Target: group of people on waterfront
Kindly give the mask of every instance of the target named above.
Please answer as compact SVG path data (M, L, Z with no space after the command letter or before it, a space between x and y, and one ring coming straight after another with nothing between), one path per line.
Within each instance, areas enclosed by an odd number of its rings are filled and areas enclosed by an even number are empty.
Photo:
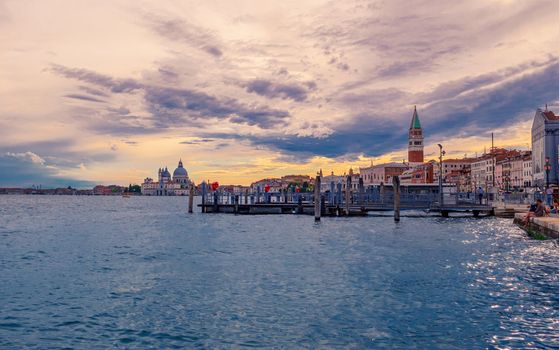
M530 208L524 220L525 225L528 225L530 218L537 217L541 217L548 216L551 214L559 214L559 200L553 200L553 196L548 194L546 197L546 201L549 205L545 205L541 199L537 199L535 204L531 204L529 208ZM554 202L551 204L549 203Z

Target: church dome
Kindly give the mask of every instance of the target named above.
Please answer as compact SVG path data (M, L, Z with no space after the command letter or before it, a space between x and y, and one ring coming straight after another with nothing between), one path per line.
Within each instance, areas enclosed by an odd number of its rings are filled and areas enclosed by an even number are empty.
M182 160L180 160L178 166L174 171L173 174L173 178L184 178L188 177L188 174L185 168L183 167Z
M182 177L186 177L188 175L186 169L182 167L179 167L175 169L173 173L173 177L181 176Z

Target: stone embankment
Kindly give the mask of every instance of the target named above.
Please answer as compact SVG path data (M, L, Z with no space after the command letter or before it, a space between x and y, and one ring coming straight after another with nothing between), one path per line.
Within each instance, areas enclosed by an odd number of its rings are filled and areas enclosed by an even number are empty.
M527 213L517 213L514 217L514 223L526 231L531 236L538 239L552 238L556 239L559 238L559 216L555 215L548 216L544 217L537 217L531 218L527 226L524 223L524 219Z
M494 212L495 216L505 218L514 218L516 213L526 213L528 210L528 205L522 204L512 204L494 203Z

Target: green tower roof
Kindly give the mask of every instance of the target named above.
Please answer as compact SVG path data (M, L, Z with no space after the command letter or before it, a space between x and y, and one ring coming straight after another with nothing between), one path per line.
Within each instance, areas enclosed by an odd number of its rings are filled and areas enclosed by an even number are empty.
M419 118L416 107L414 105L414 111L411 123L410 125L410 129L421 129L421 126Z

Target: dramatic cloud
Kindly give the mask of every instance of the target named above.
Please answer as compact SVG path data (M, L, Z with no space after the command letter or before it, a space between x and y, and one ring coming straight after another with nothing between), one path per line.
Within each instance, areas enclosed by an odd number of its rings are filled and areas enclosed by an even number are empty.
M256 125L262 128L266 129L285 124L286 120L289 116L289 112L258 106L251 107L242 105L235 99L219 99L201 92L197 92L183 89L152 87L147 87L146 92L145 99L148 104L149 111L156 117L156 125L159 127L177 126L185 122L185 116L191 119L216 118L221 119L225 119L238 124Z
M458 135L462 137L476 136L502 126L513 125L531 115L534 110L533 104L542 105L557 98L559 89L559 63L552 59L543 70L539 64L530 64L504 71L519 73L525 73L529 68L538 68L535 72L527 73L515 79L503 81L506 76L499 72L442 84L447 90L437 87L430 93L424 93L415 97L397 90L384 90L362 95L348 94L340 100L347 104L355 106L364 105L371 110L375 104L404 104L404 98L415 100L418 96L426 101L435 101L420 110L420 117L428 139L444 138L450 135ZM334 131L328 135L320 137L289 135L285 134L261 137L253 135L233 135L232 138L245 139L259 146L264 146L290 154L297 154L308 159L314 155L334 158L362 154L368 157L374 157L405 147L407 136L407 126L413 110L387 111L383 114L369 115L354 115L347 121L331 126ZM210 134L211 137L228 137L228 135L221 135Z
M64 187L71 186L75 188L91 188L94 183L87 181L64 178L58 175L58 171L55 167L48 165L47 161L36 154L31 152L17 153L8 153L0 154L0 186L5 187L20 187L18 186L29 187L35 185L40 185L44 188L59 187Z
M132 2L81 4L64 0L55 4L35 2L32 11L22 2L4 2L0 12L0 40L3 50L0 74L0 154L39 153L46 165L67 171L83 163L82 173L101 182L138 182L162 162L189 156L189 174L207 179L216 174L245 183L254 177L278 175L299 166L310 174L325 161L338 171L365 161L368 156L384 160L400 158L407 146L406 137L413 106L417 106L426 137L426 154L440 141L448 148L470 153L484 150L480 142L464 142L495 131L505 146L526 147L530 141L527 126L536 108L549 104L557 113L559 100L559 59L553 49L559 46L558 2L550 0L535 1L475 0L460 3L418 0L371 1L349 0L344 2L287 0L281 3L257 2L248 7L237 1L204 2L194 5L181 2L158 3L150 0L138 4ZM223 167L250 163L254 165L250 172L228 174ZM55 140L72 140L68 145L55 146ZM44 20L37 22L34 14L39 12Z
M316 83L312 82L308 82L304 85L294 84L275 83L271 81L263 79L256 79L241 85L245 87L247 92L256 94L270 98L274 98L291 99L298 102L305 101L309 92L316 89Z
M193 47L200 49L209 54L218 58L223 55L216 38L206 29L192 24L187 21L175 18L169 19L162 18L152 15L146 15L146 20L150 26L157 34L170 40L174 41Z
M120 130L127 134L135 130L145 128L148 133L151 127L157 129L164 129L183 125L191 121L209 118L226 119L233 123L240 124L253 125L266 129L284 125L290 116L288 112L263 106L253 105L247 106L233 98L219 99L203 92L184 89L166 87L144 84L131 79L116 79L109 76L83 69L68 68L60 65L52 65L52 71L65 77L89 83L105 88L114 93L121 94L132 93L141 89L144 93L144 100L147 105L147 110L151 115L151 125L129 124L130 118L122 121L121 126L116 126L115 130ZM95 98L76 94L71 94L66 97L76 98L89 101L103 102ZM122 107L118 109L109 109L114 115L122 116L129 113L128 109ZM280 88L279 93L293 93L294 89L286 88ZM101 130L108 131L105 124ZM114 124L116 120L106 121ZM314 87L313 83L309 83L310 88Z
M106 75L96 73L90 70L74 68L70 68L55 64L50 67L53 72L68 78L70 78L100 86L108 89L114 93L125 93L132 92L141 88L142 88L142 84L139 83L132 79L116 79Z
M66 94L68 95L64 95L64 97L68 98L81 100L86 101L102 103L104 103L106 102L97 98L85 95L75 94Z
M506 81L497 85L487 84L487 86L480 86L464 94L460 94L441 102L435 102L426 109L425 113L431 116L432 123L429 130L432 134L440 136L451 133L455 129L462 136L476 135L481 132L487 132L493 128L516 124L520 120L532 115L535 110L534 106L541 106L557 98L559 89L559 63L552 63L545 68L531 74L526 74L518 78Z

